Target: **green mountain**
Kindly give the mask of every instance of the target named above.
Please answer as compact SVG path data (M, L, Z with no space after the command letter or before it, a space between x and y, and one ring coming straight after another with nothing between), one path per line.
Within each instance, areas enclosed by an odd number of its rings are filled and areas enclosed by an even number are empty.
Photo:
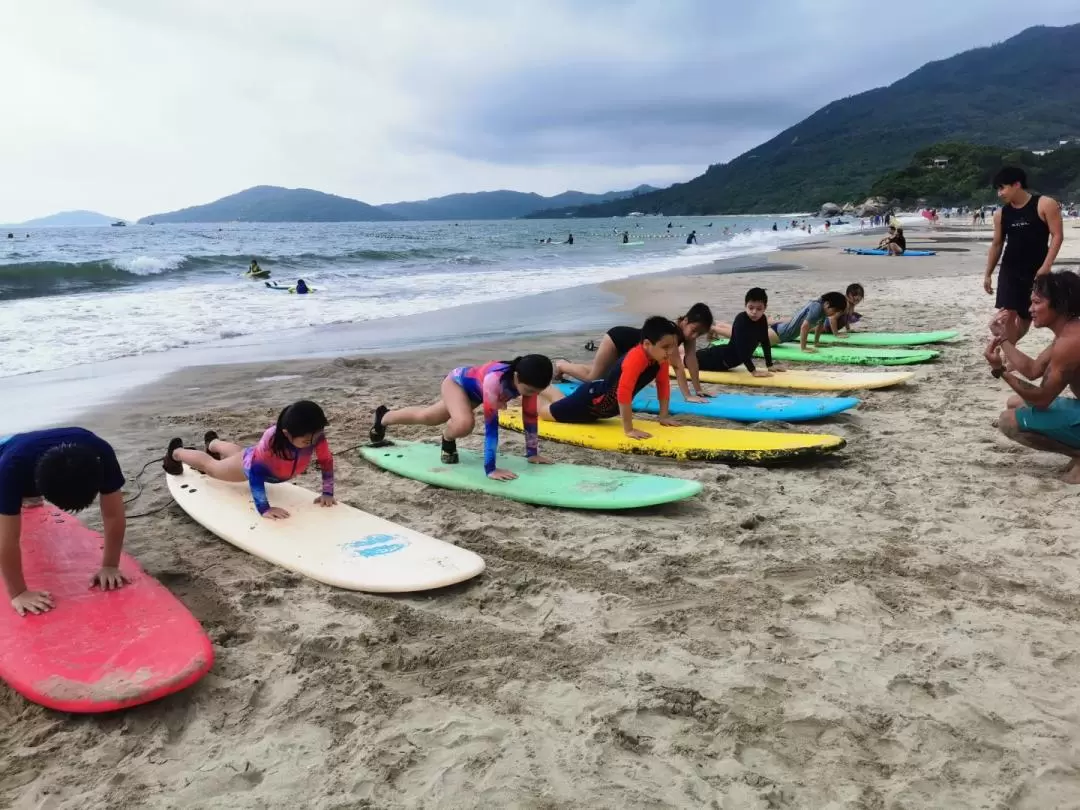
M74 227L107 226L119 220L117 218L86 210L71 210L33 219L20 223L18 227Z
M569 191L550 197L544 197L538 194L506 190L472 193L460 193L419 201L403 202L380 205L380 209L410 220L459 220L502 219L523 217L540 210L594 204L655 191L654 186L642 185L632 190L608 192L604 194L589 194L577 191Z
M894 84L835 101L765 143L724 164L711 165L704 174L685 183L635 198L567 210L548 211L532 216L614 216L636 211L669 215L772 212L816 210L825 201L845 202L865 199L873 182L884 172L905 167L913 151L945 140L1041 149L1058 145L1059 140L1080 137L1080 24L1064 27L1032 27L1004 42L927 64Z
M308 189L289 189L273 186L256 186L207 204L140 218L139 224L158 223L283 222L335 222L400 220L401 217L356 200Z
M996 192L991 187L992 178L1003 165L1018 166L1027 172L1029 186L1032 190L1052 196L1063 202L1080 199L1080 145L1062 147L1041 155L1028 151L960 143L944 143L931 146L917 152L909 166L886 174L872 185L870 195L897 202L903 207L913 207L920 202L930 207L946 207L956 205L974 206L996 202Z

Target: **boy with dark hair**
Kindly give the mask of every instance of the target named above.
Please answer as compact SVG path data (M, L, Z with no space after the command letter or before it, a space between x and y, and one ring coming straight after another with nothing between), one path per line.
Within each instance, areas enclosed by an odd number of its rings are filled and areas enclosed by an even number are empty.
M540 393L539 419L567 423L588 423L620 415L625 434L632 439L647 439L652 435L633 427L632 401L635 395L655 380L659 405L659 424L670 426L679 425L669 415L670 388L668 355L676 349L679 326L664 316L652 316L646 320L640 331L640 342L620 357L604 378L581 384L571 395L564 395L558 388L550 387Z
M850 333L850 325L861 320L861 315L854 309L866 298L863 286L858 283L852 283L846 288L845 295L847 303L844 313L839 320L839 326L845 333L838 332L833 333L830 322L826 322L825 332L833 334L838 338L846 338Z
M996 320L1016 322L1013 332L1018 340L1023 338L1031 326L1029 306L1032 285L1036 277L1049 274L1063 242L1063 229L1060 205L1053 198L1028 192L1026 173L1018 167L1004 167L993 178L992 184L1003 204L993 215L994 235L988 256L984 280L986 294L993 294L993 272L1000 259L1001 263L995 306L1000 310Z
M839 328L839 321L847 307L847 298L839 292L829 292L805 305L789 319L772 323L769 337L772 346L799 339L801 351L812 353L817 349L808 347L807 341L811 327L815 330L815 347L819 344L821 335L827 324L834 334ZM717 336L731 338L732 334L732 324L720 323L713 328L712 333Z
M708 347L697 352L698 365L701 370L712 371L727 371L742 365L755 377L768 377L775 371L784 371L772 363L770 329L765 315L768 301L766 290L755 286L745 294L745 310L737 315L730 327L730 340L727 344ZM765 360L766 369L758 369L753 362L754 351L760 346Z
M101 569L91 578L90 585L109 591L120 587L128 581L118 568L126 530L125 509L121 490L125 480L112 447L100 437L82 428L68 427L17 434L0 439L0 571L13 607L20 614L45 612L54 606L49 592L29 590L23 576L20 542L22 500L41 498L66 511L77 512L87 507L100 495L100 506L104 528L104 548Z

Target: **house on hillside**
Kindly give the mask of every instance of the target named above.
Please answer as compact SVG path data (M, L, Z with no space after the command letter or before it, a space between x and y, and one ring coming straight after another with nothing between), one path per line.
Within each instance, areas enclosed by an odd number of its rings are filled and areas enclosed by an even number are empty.
M931 162L930 167L932 168L941 169L946 168L949 164L949 157L940 156L935 158Z

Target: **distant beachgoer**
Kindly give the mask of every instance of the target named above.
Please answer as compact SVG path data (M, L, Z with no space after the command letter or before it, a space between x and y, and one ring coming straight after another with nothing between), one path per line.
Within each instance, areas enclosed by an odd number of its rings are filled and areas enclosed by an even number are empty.
M50 592L30 590L24 578L20 545L22 507L44 499L61 510L80 512L98 498L102 518L104 538L101 567L89 582L105 590L120 589L128 580L118 567L125 538L125 508L122 490L125 480L113 448L103 439L83 428L65 427L16 434L0 438L0 571L12 606L19 615L43 613L55 606ZM55 551L56 555L63 557L64 551Z
M305 472L313 456L318 460L322 476L322 494L313 501L326 507L335 504L333 456L324 434L328 421L321 407L313 402L301 399L281 411L275 424L266 429L257 444L248 448L220 439L215 431L208 431L204 437L204 451L184 448L182 438L174 438L169 443L162 464L168 475L183 475L183 463L217 480L248 483L256 510L264 518L276 520L291 517L286 509L270 506L265 484L285 482Z
M692 230L688 236L686 240L686 245L694 244L698 244L696 234L696 230Z
M628 231L624 231L622 237L622 242L625 244L629 242L629 235Z
M1063 472L1062 480L1071 484L1080 484L1080 326L1080 276L1070 270L1038 275L1034 280L1029 305L1030 320L1009 319L999 322L995 337L984 352L993 376L1004 380L1014 390L998 420L999 430L1010 439L1033 449L1068 456L1071 460ZM1054 335L1054 341L1034 359L1021 351L1014 345L1030 323L1039 328L1049 328ZM1075 396L1061 396L1067 386ZM1041 380L1037 386L1026 380Z
M775 232L779 230L778 229L777 223L774 222L772 226L772 230Z
M14 238L14 234L9 232L7 235L8 240L9 239L13 239Z
M573 245L574 243L574 237L572 233L569 233L567 239L564 244Z
M385 440L386 428L392 425L446 425L442 433L441 462L446 465L459 463L456 440L470 434L475 424L474 410L482 405L485 430L484 451L484 465L486 476L496 480L511 480L518 477L514 472L496 467L499 427L498 413L511 401L520 397L525 438L527 460L531 463L550 464L551 460L539 454L537 423L537 396L551 384L554 366L547 356L533 354L515 358L510 362L494 361L481 365L456 367L442 381L440 399L430 406L413 406L392 410L383 405L376 409L369 436L372 443L378 445Z
M262 270L256 259L252 258L247 274L248 276L255 276L270 277L270 272Z
M827 219L824 224L824 228L827 233L829 231L831 226L831 222Z
M988 257L984 280L986 294L993 294L993 272L1000 258L1001 264L995 305L999 310L998 319L1019 320L1015 330L1018 340L1022 339L1030 327L1031 320L1029 311L1030 293L1035 278L1050 273L1063 241L1063 229L1060 204L1052 198L1027 192L1026 172L1016 167L1005 167L998 172L992 182L1004 206L993 215L994 235Z
M298 279L295 289L295 294L309 294L310 290L304 279Z
M889 225L889 234L879 242L879 249L888 251L889 255L894 256L902 255L906 250L906 239L903 232L903 229L894 225Z

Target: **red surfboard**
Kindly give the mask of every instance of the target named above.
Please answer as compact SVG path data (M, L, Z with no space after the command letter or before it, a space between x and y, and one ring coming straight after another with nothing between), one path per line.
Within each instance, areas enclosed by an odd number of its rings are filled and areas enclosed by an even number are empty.
M188 687L205 675L213 665L213 648L207 634L181 601L147 573L127 553L121 556L120 569L132 582L117 591L105 592L89 588L90 579L100 566L104 538L70 515L47 505L22 510L21 544L24 575L31 589L50 591L56 607L46 613L20 617L5 599L0 606L0 678L29 700L55 710L79 713L99 713L122 709L152 701Z

